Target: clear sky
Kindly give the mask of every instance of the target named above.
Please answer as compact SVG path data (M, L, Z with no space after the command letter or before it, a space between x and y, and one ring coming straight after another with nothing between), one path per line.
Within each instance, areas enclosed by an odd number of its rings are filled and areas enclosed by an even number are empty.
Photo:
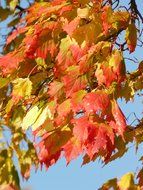
M134 147L130 148L127 154L121 159L119 159L108 165L102 168L102 164L97 161L95 162L82 167L80 167L81 163L81 159L78 159L74 161L67 167L65 166L65 162L63 159L59 161L56 165L52 166L48 171L42 170L44 171L38 171L35 175L34 171L33 171L30 178L27 183L22 183L22 187L32 187L29 189L34 190L97 190L102 184L104 182L109 179L114 177L119 176L119 177L126 173L130 171L135 171L138 169L135 167L139 166L137 157L136 157Z

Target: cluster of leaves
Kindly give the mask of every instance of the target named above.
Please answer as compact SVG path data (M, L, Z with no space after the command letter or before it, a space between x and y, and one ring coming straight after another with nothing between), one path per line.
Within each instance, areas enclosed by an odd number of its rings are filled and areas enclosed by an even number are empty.
M127 144L135 140L138 144L142 142L142 136L143 132L141 123L134 128L127 126L126 119L117 102L118 98L124 98L128 101L134 98L136 92L141 91L143 87L142 82L143 74L142 76L143 67L141 62L137 70L132 73L127 73L123 53L125 45L130 53L134 52L138 41L137 36L140 31L136 26L136 20L138 16L137 8L132 1L129 10L114 10L112 1L94 0L54 0L51 2L36 2L29 8L24 10L27 14L23 17L19 18L18 25L7 39L6 45L4 51L6 54L0 58L0 86L1 90L0 95L0 103L1 125L3 129L6 125L12 132L12 140L6 147L2 146L0 164L3 164L5 156L8 160L4 165L4 171L11 173L15 173L12 178L0 179L2 183L7 183L11 185L15 188L19 188L16 170L12 160L12 156L15 152L19 160L22 176L27 179L32 164L38 167L38 162L45 165L47 168L56 162L62 156L66 157L67 164L73 159L82 154L83 156L83 164L93 161L100 156L105 164L122 156L127 150ZM30 127L35 138L35 149L26 136L26 132ZM124 176L119 185L114 181L108 184L103 186L103 189L108 189L113 185L122 190ZM129 181L126 190L133 186L137 189L137 185L133 183L132 175L128 173L127 177ZM21 150L20 143L24 139L28 145L27 150ZM124 44L118 44L118 37L121 33L124 39ZM37 137L41 139L37 143ZM16 1L15 8L18 6ZM0 172L3 172L3 167Z
M38 159L37 154L33 145L30 140L27 139L26 135L22 132L20 128L10 129L7 128L2 126L0 140L1 138L0 147L0 180L1 188L13 190L19 190L20 188L20 183L17 165L18 165L21 174L23 178L28 179L30 175L31 165L35 166L35 170L38 166ZM16 160L16 156L17 156L18 162L18 164ZM9 137L9 141L7 140L7 136ZM13 133L10 136L9 132Z
M115 190L125 190L129 189L129 190L131 189L136 190L140 190L140 186L137 184L135 184L134 179L134 174L132 173L128 173L124 175L124 177L123 175L119 181L118 182L117 178L112 179L107 182L108 183L103 184L103 185L100 190L107 190L113 188Z
M14 16L14 12L15 12L17 6L18 8L19 4L18 6L19 2L18 0L8 0L6 4L6 1L1 1L0 4L1 4L0 9L0 21L4 21L6 19L10 16ZM16 15L15 16L19 13L15 13Z

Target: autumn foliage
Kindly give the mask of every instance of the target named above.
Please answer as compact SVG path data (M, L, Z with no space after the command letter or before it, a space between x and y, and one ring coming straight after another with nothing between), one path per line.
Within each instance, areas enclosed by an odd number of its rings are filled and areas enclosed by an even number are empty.
M115 7L113 1L93 0L54 0L50 2L36 2L28 8L20 11L16 26L7 38L3 52L3 56L0 57L0 108L2 132L7 128L11 131L12 137L9 143L2 146L0 156L0 164L3 165L0 170L0 176L4 170L7 176L9 172L15 173L12 179L0 177L1 183L8 184L14 189L19 189L19 181L17 171L11 158L15 151L18 158L21 173L24 179L29 179L31 165L35 163L35 169L40 165L48 167L56 163L61 157L65 157L67 164L80 155L83 155L83 165L95 160L100 157L105 164L106 164L124 155L127 150L127 144L134 141L139 145L142 141L142 121L139 122L137 126L128 126L126 118L118 103L118 98L124 98L127 102L133 99L137 92L141 92L143 87L142 81L143 77L142 73L143 69L142 62L138 63L138 69L131 73L126 72L126 62L124 58L124 51L134 52L136 48L141 30L136 23L136 19L141 20L141 16L137 8L135 1L130 1L129 9L119 9ZM113 179L104 184L102 188L104 190L112 188L122 190L132 189L140 190L143 183L141 170L138 175L139 179L139 185L135 184L133 174L129 173L122 177L121 180ZM18 2L10 1L11 11L19 8ZM20 144L24 140L28 146L27 150L21 149ZM32 129L33 141L27 138L27 133ZM10 168L9 170L4 163L6 157ZM121 36L123 42L119 43L119 36Z

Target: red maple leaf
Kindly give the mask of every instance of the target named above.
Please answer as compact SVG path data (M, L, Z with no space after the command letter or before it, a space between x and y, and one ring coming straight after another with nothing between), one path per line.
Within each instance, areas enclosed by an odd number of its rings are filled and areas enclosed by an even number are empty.
M54 81L50 83L48 93L50 96L56 98L54 97L58 97L58 95L62 94L63 90L63 85L65 85L61 82L54 80L56 81Z
M81 142L83 143L87 140L88 136L88 129L90 126L91 125L88 120L88 117L85 116L80 118L74 119L73 119L72 123L74 124L73 133L76 138Z
M71 104L72 110L76 113L82 110L84 110L84 108L82 104L83 99L86 94L86 91L85 90L82 90L78 91L74 93L73 94L71 98Z
M66 96L67 98L72 96L73 93L83 89L87 86L87 80L86 75L80 75L79 71L79 67L78 66L74 66L70 68L72 69L68 71L67 70L67 75L65 75L62 79L62 80L64 84Z
M64 155L66 159L68 165L71 161L72 160L76 158L82 153L83 153L83 149L81 144L80 141L79 141L75 138L73 137L69 142L68 140L67 144L63 146L64 154Z
M55 164L60 157L61 153L61 151L59 151L54 154L50 155L48 150L42 143L39 148L40 150L39 154L38 152L38 157L40 162L43 166L44 163L47 169L52 165Z
M119 135L123 136L123 134L126 128L126 120L124 115L123 114L116 101L114 101L116 100L112 101L112 112L115 122L113 121L110 123L111 125Z
M78 26L79 24L80 19L81 18L77 17L75 19L68 23L63 26L63 30L66 31L69 36L73 36L72 35Z
M21 63L24 58L19 54L17 54L19 53L15 51L15 52L8 53L8 54L2 57L0 57L0 70L1 70L3 75L6 75L11 73L18 68L20 61Z
M100 111L105 112L103 111L107 110L110 102L110 100L108 96L105 92L101 91L97 91L99 92L93 92L89 93L84 97L83 101L83 105L85 109L87 112L88 113Z
M78 45L71 45L70 48L71 51L73 56L74 60L78 63L83 56L87 53L88 48L87 44L84 48L82 48Z
M113 83L111 82L117 81L117 76L113 71L111 67L109 67L102 65L102 67L101 67L103 72L104 78L104 84L108 87Z
M111 7L110 6L106 6L102 9L102 13L101 17L103 26L103 30L106 36L108 34L109 30L111 27L112 26L110 22L109 23L109 19L111 15Z

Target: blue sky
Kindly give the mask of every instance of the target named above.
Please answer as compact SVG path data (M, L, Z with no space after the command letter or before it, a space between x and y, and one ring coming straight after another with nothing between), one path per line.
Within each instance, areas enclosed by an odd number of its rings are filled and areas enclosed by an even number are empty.
M102 168L102 164L101 163L97 161L93 163L91 163L82 167L80 167L81 163L81 159L80 158L74 161L69 165L66 167L65 161L63 159L59 161L56 165L52 166L48 171L42 170L44 171L38 171L35 175L34 171L32 172L31 177L28 182L21 183L23 187L31 187L31 190L81 190L79 189L86 190L97 190L102 184L104 182L109 179L114 177L119 176L119 177L126 173L130 171L137 171L137 166L139 167L138 159L136 155L135 156L135 151L134 147L131 147L126 155L122 159L118 159L112 163ZM141 155L139 152L137 156Z

